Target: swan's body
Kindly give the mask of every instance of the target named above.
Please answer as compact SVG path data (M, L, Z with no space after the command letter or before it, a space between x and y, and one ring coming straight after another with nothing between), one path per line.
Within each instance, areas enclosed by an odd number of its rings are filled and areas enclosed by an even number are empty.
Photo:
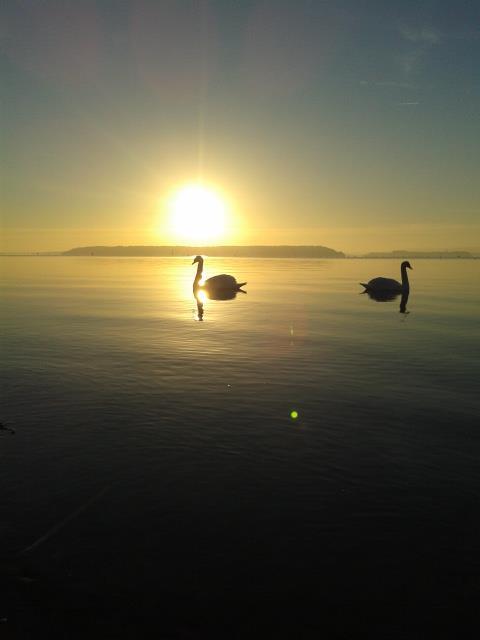
M197 272L194 280L193 287L194 291L199 288L204 289L208 292L213 294L221 292L234 292L239 291L242 286L248 283L245 282L238 283L233 276L226 274L221 274L207 279L200 286L200 281L202 276L204 259L200 256L196 256L192 264L198 263Z
M365 288L366 292L380 293L384 292L401 293L405 293L409 291L409 282L407 273L407 269L413 269L408 261L404 261L401 265L401 283L393 279L381 277L375 278L366 283L359 283Z

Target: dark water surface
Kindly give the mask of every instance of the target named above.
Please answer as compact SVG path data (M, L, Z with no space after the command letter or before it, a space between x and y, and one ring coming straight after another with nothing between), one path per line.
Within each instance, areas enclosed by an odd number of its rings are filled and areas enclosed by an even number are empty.
M206 300L201 323L191 289L195 269L186 258L1 258L2 405L0 420L16 432L0 431L2 597L0 603L0 635L38 638L42 632L60 636L146 637L149 626L161 638L239 637L356 638L361 634L389 638L421 638L455 634L479 625L476 610L480 593L480 489L479 372L480 261L412 260L411 291L405 313L399 313L400 299L380 303L360 294L359 282L380 275L399 278L399 263L391 260L355 260L207 259L206 276L226 272L248 281L247 294L228 301Z

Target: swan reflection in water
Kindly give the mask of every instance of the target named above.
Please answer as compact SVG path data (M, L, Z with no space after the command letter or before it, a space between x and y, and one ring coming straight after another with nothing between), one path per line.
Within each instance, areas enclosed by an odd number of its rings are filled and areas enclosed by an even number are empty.
M387 302L396 300L400 294L400 292L390 291L382 291L366 290L359 295L367 294L369 298L378 302ZM409 296L409 290L402 292L399 309L399 312L403 314L407 314L411 313L407 310L407 304Z
M193 293L197 301L198 319L199 321L203 320L204 311L203 306L206 299L215 300L229 300L234 299L239 292L245 294L247 292L240 288L248 283L244 282L239 283L233 276L226 274L222 274L203 280L202 276L203 272L204 258L198 254L193 260L192 265L197 263L197 270L193 284Z
M225 290L211 291L198 287L194 287L193 292L197 305L197 319L202 322L204 314L204 304L206 300L230 300L235 299L238 293L246 294L246 291L240 289L238 290Z

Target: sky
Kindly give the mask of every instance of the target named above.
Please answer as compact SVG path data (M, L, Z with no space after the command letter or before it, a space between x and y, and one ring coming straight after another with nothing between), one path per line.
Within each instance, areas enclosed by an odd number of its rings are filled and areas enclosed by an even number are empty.
M460 0L328 0L220 0L96 1L4 0L0 8L1 132L1 251L58 251L85 245L185 244L168 227L168 208L173 192L184 184L203 184L224 203L227 216L224 233L216 244L320 244L350 253L399 249L424 250L480 250L480 3Z

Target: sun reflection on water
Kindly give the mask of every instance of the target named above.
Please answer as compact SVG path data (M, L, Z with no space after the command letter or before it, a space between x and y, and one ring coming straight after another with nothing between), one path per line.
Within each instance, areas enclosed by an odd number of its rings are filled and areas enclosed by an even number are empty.
M195 292L195 296L199 302L204 303L205 303L208 298L206 293L205 290L201 289L199 289Z

